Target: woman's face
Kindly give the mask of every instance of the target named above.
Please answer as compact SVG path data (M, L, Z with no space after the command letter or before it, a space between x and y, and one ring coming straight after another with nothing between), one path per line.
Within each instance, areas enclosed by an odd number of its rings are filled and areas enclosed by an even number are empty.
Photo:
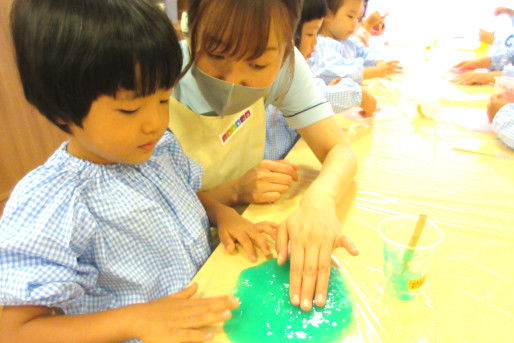
M228 56L222 53L201 51L197 51L196 65L200 70L212 77L231 83L250 87L263 88L271 85L276 78L281 68L284 57L285 49L284 44L279 44L277 37L272 28L266 49L262 55L255 59L250 60L246 58L238 59ZM221 42L219 51L223 51L223 42Z

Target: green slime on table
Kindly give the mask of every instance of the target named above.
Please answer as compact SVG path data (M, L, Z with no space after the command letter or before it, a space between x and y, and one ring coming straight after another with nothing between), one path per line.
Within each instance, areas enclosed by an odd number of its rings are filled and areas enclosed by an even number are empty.
M237 343L312 342L330 343L340 341L353 324L353 308L350 293L344 282L339 270L332 266L326 304L321 308L314 306L312 310L308 312L303 311L298 307L291 304L289 298L289 274L290 266L288 262L282 266L277 265L277 259L271 259L259 265L245 270L239 276L235 294L241 301L241 306L233 311L231 319L224 324L225 333L232 342Z

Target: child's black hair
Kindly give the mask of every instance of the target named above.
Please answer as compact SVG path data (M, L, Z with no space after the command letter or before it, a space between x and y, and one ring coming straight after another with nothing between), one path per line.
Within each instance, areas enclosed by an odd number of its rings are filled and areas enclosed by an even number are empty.
M93 101L101 95L115 96L118 89L134 90L137 96L151 95L158 89L169 89L174 85L180 75L182 64L182 53L174 29L166 14L145 0L15 0L11 12L11 29L15 48L17 63L26 98L46 117L64 131L69 132L68 124L73 123L80 127Z
M303 5L301 17L299 22L297 28L295 36L295 46L299 47L303 25L307 22L314 20L320 19L324 18L327 14L327 5L326 0L304 0Z

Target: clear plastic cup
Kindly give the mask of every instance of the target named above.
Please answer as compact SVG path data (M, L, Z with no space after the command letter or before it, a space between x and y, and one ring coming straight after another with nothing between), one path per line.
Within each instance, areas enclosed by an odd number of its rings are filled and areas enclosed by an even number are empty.
M384 219L379 225L379 232L383 241L385 287L385 291L390 295L401 300L413 300L419 292L421 287L425 281L434 250L442 240L442 232L440 228L430 220L427 221L414 250L409 248L408 244L416 226L418 217L402 215Z

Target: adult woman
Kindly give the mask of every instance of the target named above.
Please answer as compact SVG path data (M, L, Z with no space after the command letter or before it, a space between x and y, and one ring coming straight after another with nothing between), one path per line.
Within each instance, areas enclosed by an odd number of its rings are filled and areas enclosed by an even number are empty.
M276 244L279 265L291 254L290 296L292 303L310 311L312 300L316 289L316 305L321 306L325 303L330 271L330 254L335 247L344 247L355 256L358 251L347 237L339 234L341 224L336 215L336 200L348 190L356 170L356 160L342 131L335 121L331 107L318 93L313 85L312 76L302 56L293 46L293 38L302 3L296 0L193 0L188 12L190 41L181 45L187 62L192 61L191 68L176 86L170 105L170 129L177 135L187 154L202 163L205 170L202 188L227 204L242 202L269 202L278 200L297 176L296 165L283 161L262 161L265 141L264 104L273 104L282 111L289 125L297 130L323 164L320 174L307 190L297 210L279 227ZM234 243L228 237L224 245Z

